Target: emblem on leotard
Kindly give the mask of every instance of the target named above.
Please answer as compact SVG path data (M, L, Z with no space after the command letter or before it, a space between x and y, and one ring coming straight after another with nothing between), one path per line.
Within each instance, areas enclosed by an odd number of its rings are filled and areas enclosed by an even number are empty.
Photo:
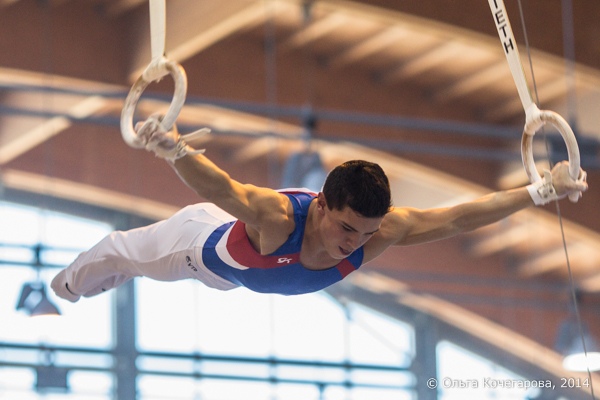
M198 270L192 263L191 258L188 256L186 256L186 259L188 267L189 267L195 272L199 271Z

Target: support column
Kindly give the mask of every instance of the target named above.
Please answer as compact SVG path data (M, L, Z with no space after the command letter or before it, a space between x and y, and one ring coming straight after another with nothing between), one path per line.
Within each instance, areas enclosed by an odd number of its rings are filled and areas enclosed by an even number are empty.
M114 357L116 377L116 381L115 400L133 400L137 399L137 378L138 372L136 362L137 353L136 344L135 303L135 295L134 280L130 281L120 286L116 292L116 298L114 312L114 332L115 338Z
M412 367L413 372L416 378L416 391L418 400L438 400L438 392L437 383L439 384L437 373L437 363L436 346L438 341L437 328L437 324L431 317L423 315L418 315L414 321L415 337L415 348L416 352Z

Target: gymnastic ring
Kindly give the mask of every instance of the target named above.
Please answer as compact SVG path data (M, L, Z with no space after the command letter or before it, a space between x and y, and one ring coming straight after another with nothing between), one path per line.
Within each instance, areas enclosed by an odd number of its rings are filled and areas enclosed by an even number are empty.
M184 70L178 63L164 59L151 63L144 72L137 80L132 87L127 97L121 114L120 127L123 139L130 146L134 148L145 148L144 144L139 138L134 130L133 121L133 117L139 100L143 92L151 82L160 80L164 76L170 74L175 83L173 99L167 112L161 122L162 127L167 131L172 128L184 104L187 90L187 78Z
M527 122L523 133L521 150L523 163L531 184L542 180L542 179L536 168L533 153L533 138L537 130L547 123L553 125L560 133L566 145L569 159L569 174L575 180L579 179L580 171L580 155L578 145L574 134L571 128L564 118L557 113L545 110L541 111L536 107L532 110L527 110ZM576 202L580 196L577 192L568 197L571 201Z

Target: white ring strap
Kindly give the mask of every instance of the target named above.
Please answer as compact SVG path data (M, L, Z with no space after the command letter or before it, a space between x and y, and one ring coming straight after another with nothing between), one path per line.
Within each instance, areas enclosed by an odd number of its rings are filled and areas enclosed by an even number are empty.
M526 121L522 141L522 154L524 166L531 183L527 188L545 186L548 181L552 189L551 173L547 172L550 180L541 178L535 167L532 145L533 137L537 131L546 123L550 123L559 130L567 147L569 158L569 175L576 180L585 180L585 173L581 173L580 166L579 149L573 133L567 122L559 115L551 111L540 111L534 102L528 89L518 52L503 0L488 0L501 41L504 45L506 56L526 114ZM575 289L563 226L562 218L558 212L562 236L563 245L567 263L567 267L575 312L580 330L582 325L577 303ZM580 193L574 193L568 197L573 202L577 202ZM541 203L535 200L539 192L535 193L530 192L532 198L536 204L543 204L543 199ZM506 45L505 38L510 38L514 47ZM585 340L581 334L581 341L585 351ZM592 380L591 373L588 367L588 380ZM592 398L595 399L593 385L591 389ZM522 11L521 18L525 27ZM519 7L521 7L521 0L519 0Z
M560 132L566 145L569 159L569 173L573 179L578 180L580 173L580 155L578 145L572 129L562 116L552 111L540 111L533 101L522 66L517 46L503 0L488 0L489 4L506 57L526 115L526 121L522 141L522 157L525 170L532 184L542 180L535 166L532 142L535 134L545 123L550 123ZM576 193L569 197L571 201L576 202L580 195Z
M166 4L165 0L149 0L150 14L151 44L151 56L154 61L163 57L165 52L166 24Z
M161 126L167 131L172 128L184 104L187 91L187 78L184 70L178 63L168 60L164 57L166 8L165 0L150 0L150 15L152 59L150 63L132 87L126 99L121 115L120 126L123 139L130 146L136 148L145 148L144 143L138 138L133 125L133 117L139 100L144 91L151 82L158 81L168 74L174 79L174 94L169 109L161 122Z

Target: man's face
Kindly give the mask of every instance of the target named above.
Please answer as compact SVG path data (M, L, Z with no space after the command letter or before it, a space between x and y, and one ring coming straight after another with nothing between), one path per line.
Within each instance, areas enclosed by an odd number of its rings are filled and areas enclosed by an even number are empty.
M348 206L341 210L329 209L321 195L318 201L318 212L322 214L321 228L321 232L326 249L329 255L335 259L343 259L347 257L363 245L379 230L383 217L373 218L368 218L361 215L354 211Z

